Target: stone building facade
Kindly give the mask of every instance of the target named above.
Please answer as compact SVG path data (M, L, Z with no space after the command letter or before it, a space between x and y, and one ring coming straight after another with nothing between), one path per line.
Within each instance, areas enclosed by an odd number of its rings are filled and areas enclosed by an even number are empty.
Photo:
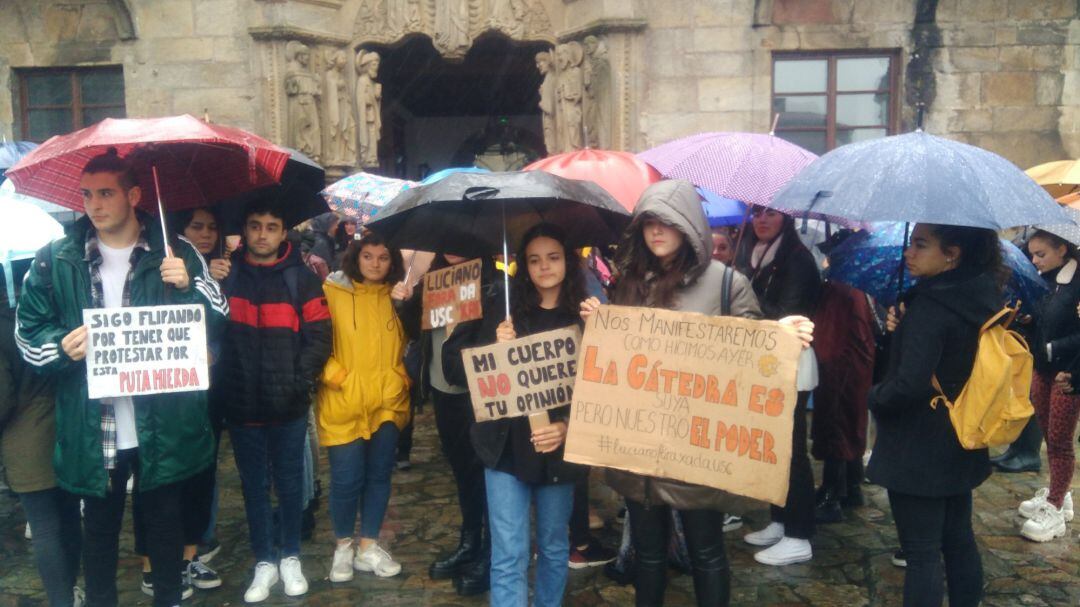
M1080 7L1073 0L5 0L0 1L0 136L17 139L75 128L108 114L139 117L189 113L245 128L314 156L338 175L361 167L414 177L411 165L395 165L394 157L418 140L407 124L427 124L416 111L454 121L454 104L431 95L421 108L406 108L409 91L444 68L435 66L402 77L406 47L420 45L471 80L473 90L528 87L527 95L499 110L501 129L531 143L519 149L561 151L586 146L638 150L699 131L770 131L824 149L847 141L910 130L924 107L926 131L990 148L1023 166L1080 155ZM495 60L472 64L472 50L492 40L520 53L512 68L526 80L503 81ZM106 101L109 83L123 82L119 100ZM442 131L437 127L418 139L435 141ZM71 73L71 91L64 93L61 75ZM111 68L114 81L94 71Z

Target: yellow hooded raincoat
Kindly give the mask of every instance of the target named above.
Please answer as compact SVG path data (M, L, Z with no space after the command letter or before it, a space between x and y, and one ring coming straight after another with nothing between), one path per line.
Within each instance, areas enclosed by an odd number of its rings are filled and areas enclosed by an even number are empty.
M390 298L391 285L369 285L355 282L340 271L329 276L323 285L333 325L333 350L325 367L317 397L317 419L321 446L333 446L349 443L359 438L368 439L384 422L391 422L403 430L409 419L409 380L402 361L407 340Z

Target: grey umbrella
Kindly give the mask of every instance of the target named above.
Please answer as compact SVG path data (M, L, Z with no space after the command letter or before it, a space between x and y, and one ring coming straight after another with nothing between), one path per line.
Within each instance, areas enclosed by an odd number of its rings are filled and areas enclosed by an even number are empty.
M385 235L391 245L401 248L431 251L472 257L502 253L506 258L509 250L516 249L523 235L536 224L543 222L555 224L565 231L570 247L601 246L617 243L631 216L612 196L595 183L568 179L540 171L523 172L455 173L433 183L406 190L390 201L366 227Z
M777 194L769 206L793 212L813 212L860 221L918 222L976 227L1000 230L1020 225L1073 223L1045 191L1008 160L983 149L916 131L911 133L842 146L820 157L804 169Z
M1075 245L1080 246L1080 211L1069 207L1061 207L1065 214L1073 221L1070 223L1040 224L1033 226L1037 229L1052 233L1066 240Z

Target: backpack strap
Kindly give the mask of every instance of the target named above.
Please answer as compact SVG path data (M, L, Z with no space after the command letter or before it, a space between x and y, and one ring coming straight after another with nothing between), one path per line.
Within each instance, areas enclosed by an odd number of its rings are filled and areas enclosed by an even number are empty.
M734 270L729 266L725 265L722 278L721 295L721 307L720 312L722 316L727 316L731 314L731 293L734 274Z
M294 308L302 325L303 320L303 315L302 310L305 302L299 301L299 275L301 266L297 265L290 265L283 270L283 278L287 288L291 304Z

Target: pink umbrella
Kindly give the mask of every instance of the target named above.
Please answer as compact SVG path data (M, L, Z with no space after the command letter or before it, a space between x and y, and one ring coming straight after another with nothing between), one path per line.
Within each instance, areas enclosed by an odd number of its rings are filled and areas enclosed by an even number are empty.
M724 197L745 202L752 205L768 206L775 194L802 169L817 158L815 154L773 135L736 132L709 132L678 139L640 153L638 157L658 170L664 177L685 179Z

